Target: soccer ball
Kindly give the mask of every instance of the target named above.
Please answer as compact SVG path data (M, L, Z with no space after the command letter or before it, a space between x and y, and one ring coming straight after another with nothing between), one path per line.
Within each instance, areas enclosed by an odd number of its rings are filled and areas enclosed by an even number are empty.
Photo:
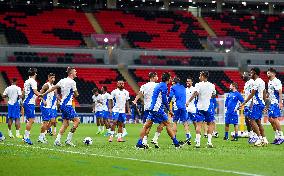
M248 136L249 136L247 131L242 132L244 131L238 131L238 137L244 138L248 138ZM231 137L234 137L235 136L235 132L231 132Z
M84 144L87 145L92 145L93 141L91 137L86 137L83 141Z

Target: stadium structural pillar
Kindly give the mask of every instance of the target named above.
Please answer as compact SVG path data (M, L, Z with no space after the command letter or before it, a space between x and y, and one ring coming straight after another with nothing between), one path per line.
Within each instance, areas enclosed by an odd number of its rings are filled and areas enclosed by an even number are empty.
M117 4L116 5L116 0L107 0L107 8L111 9L115 9Z
M274 9L273 5L275 4L269 3L268 6L269 9L268 10L269 15L273 15L274 13Z
M166 11L167 9L168 11L169 7L170 0L165 0L163 1L164 3L164 7Z
M53 6L58 6L58 0L53 0Z
M222 11L222 0L217 0L216 4L217 2L217 13L221 13Z

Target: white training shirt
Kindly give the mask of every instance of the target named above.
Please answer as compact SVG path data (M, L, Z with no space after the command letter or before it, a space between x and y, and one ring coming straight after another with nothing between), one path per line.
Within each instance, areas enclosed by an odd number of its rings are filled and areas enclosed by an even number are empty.
M114 112L125 113L125 109L126 101L130 99L129 94L130 93L126 90L125 89L121 90L119 90L118 88L114 90L111 93L111 99L113 99L114 105L112 111Z
M93 103L95 103L95 112L102 111L103 109L103 99L101 94L96 95L98 96L94 95L92 97Z
M149 82L141 86L140 90L142 93L144 97L144 111L149 110L150 110L151 102L153 94L153 92L155 88L158 83L153 82Z
M110 94L106 92L107 93L101 94L102 98L102 103L103 101L102 106L103 111L108 111L108 100L111 99L112 99Z
M15 85L10 85L12 86L7 87L4 91L3 95L7 95L8 97L8 103L9 105L13 105L19 100L19 96L22 95L21 88Z
M191 98L195 91L197 91L195 87L193 86L192 85L189 89L187 86L186 91L186 102L188 102L190 98ZM196 110L195 99L193 99L186 108L187 110L187 112L194 113L196 113Z
M61 89L62 99L60 105L70 105L72 106L73 97L74 91L76 91L77 90L76 83L74 80L68 77L67 78L61 79L56 85L60 87Z
M269 80L268 85L269 100L271 101L271 104L279 104L279 90L282 90L282 84L280 80L275 77L273 80Z
M208 82L201 81L203 82L196 83L195 86L196 90L198 93L198 97L197 108L198 110L202 110L207 111L209 108L210 104L210 100L212 96L215 91L215 85L207 81Z
M244 89L245 99L246 100L251 93L253 86L254 81L255 80L252 79L248 80L245 84ZM246 104L246 106L250 106L250 105L252 101L252 99L250 99Z
M24 103L28 104L32 104L35 105L35 103L36 95L35 95L33 90L36 89L37 91L37 82L34 80L36 79L30 78L29 79L25 81L24 85L24 89L25 97Z
M253 104L260 104L264 105L265 104L263 94L264 89L265 91L265 82L260 78L258 78L254 81L252 89L256 91L256 92L253 98Z
M53 90L52 92L49 93L42 98L46 101L46 106L43 107L48 108L52 108L53 99L55 94ZM53 85L48 82L46 83L44 83L48 85L48 89L50 89L55 85Z

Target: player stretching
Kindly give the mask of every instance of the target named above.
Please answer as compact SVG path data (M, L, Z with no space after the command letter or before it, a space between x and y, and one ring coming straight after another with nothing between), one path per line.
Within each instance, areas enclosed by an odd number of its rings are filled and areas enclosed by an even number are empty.
M196 119L196 144L196 148L200 148L201 129L203 121L207 122L208 128L207 135L208 133L208 140L207 145L210 149L211 148L213 147L212 140L212 134L214 126L214 116L211 115L210 108L210 99L214 96L215 88L214 84L208 82L209 72L207 71L202 71L199 78L200 82L195 85L196 90L193 95L189 100L187 103L187 106L196 98L194 97L198 97L197 106L198 112L197 110Z
M269 79L268 87L268 91L270 103L270 105L268 109L269 122L270 122L275 132L275 138L272 144L280 145L281 144L284 142L284 138L280 123L278 119L281 115L281 112L280 112L283 107L282 96L282 84L280 80L276 78L276 70L272 68L271 68L267 70L267 75Z
M264 129L261 123L262 113L265 107L264 97L266 96L265 83L259 76L260 74L260 69L255 67L251 69L250 74L251 76L254 81L251 93L244 102L241 106L244 106L249 100L253 98L252 112L251 113L250 120L253 130L257 135L258 138L254 145L256 146L260 146L267 145L268 143L264 133Z
M237 91L238 87L237 83L232 83L230 86L230 91L231 91L227 97L225 103L226 112L225 115L225 135L224 140L228 140L229 138L228 133L229 135L229 125L232 124L234 125L235 135L234 134L234 139L231 140L234 141L238 141L238 116L237 111L239 102L243 103L244 101L244 100L241 94Z
M37 83L35 79L36 79L37 73L37 69L35 68L30 68L28 71L28 73L29 79L25 81L24 86L24 92L25 98L23 102L24 112L24 114L26 118L28 121L26 125L26 128L24 136L24 142L30 145L32 145L33 144L31 140L30 139L30 133L32 126L34 122L35 114L35 100L39 93L37 90Z
M99 90L96 88L93 89L93 94L92 98L93 102L93 112L95 113L97 126L98 126L98 130L96 134L100 134L104 132L104 128L103 119L102 120L103 116L103 102L102 102L103 100L101 94L99 94Z
M3 98L8 98L8 134L10 138L14 138L11 128L12 126L13 120L15 120L16 133L16 137L18 138L22 138L19 131L20 129L20 105L19 101L22 97L22 93L21 88L17 86L17 79L15 78L13 78L11 82L11 86L7 87L4 91L3 96Z
M124 81L121 80L117 82L117 89L113 90L111 93L111 98L109 102L109 108L111 113L112 111L112 117L113 123L111 127L111 134L109 138L109 142L112 142L115 131L115 128L117 124L118 126L118 135L117 142L125 142L123 139L122 135L124 124L126 119L126 115L125 111L127 108L127 111L130 115L129 99L130 99L128 91L124 89Z
M181 147L179 142L176 138L174 133L168 120L168 116L167 115L164 111L164 105L171 115L173 115L172 111L169 108L168 100L167 99L167 95L168 91L167 84L169 84L171 78L170 74L166 72L167 73L163 73L162 78L162 82L161 82L155 86L151 100L151 105L149 109L149 113L148 118L141 131L139 140L138 141L136 145L136 148L143 149L147 148L143 143L143 139L147 134L148 129L151 127L154 121L164 125L166 127L168 134L171 138L176 148L180 148Z
M252 99L248 101L245 106L244 109L245 123L246 121L247 130L249 133L249 138L248 142L251 143L255 143L257 139L257 137L255 133L253 131L251 127L250 119L252 106L252 104L253 106ZM245 83L244 90L245 98L246 100L251 93L254 81L250 76L249 73L245 72L244 72L242 76L244 81L246 81Z
M177 125L178 121L182 122L184 126L184 128L186 135L186 139L185 143L189 144L187 145L191 145L190 138L191 140L191 137L189 131L188 118L188 114L186 108L186 88L182 85L180 83L180 79L179 77L175 77L173 80L173 85L170 90L169 98L168 102L172 102L170 101L173 100L174 118L173 116L173 130L176 136L177 130Z
M60 105L60 110L61 108L63 122L59 132L54 143L54 145L58 146L62 145L60 141L62 136L67 128L68 128L70 120L74 121L73 122L73 126L68 134L65 144L71 146L75 147L76 146L72 143L72 139L73 135L78 127L80 120L75 110L72 106L73 96L77 97L79 94L77 90L76 83L73 79L77 77L76 73L77 75L76 69L73 67L68 67L67 70L68 77L60 80L57 84L47 91L42 95L43 97L47 94L59 88L61 88L62 99Z
M109 118L110 116L108 108L108 102L111 98L111 95L107 92L107 88L106 86L102 86L101 90L102 94L101 93L102 98L102 102L103 116L103 123L105 126L107 130L106 136L110 134L111 131L110 126Z
M44 96L40 105L40 107L42 114L42 119L43 123L42 123L40 136L38 138L38 142L45 143L47 143L45 135L45 131L49 129L49 124L51 123L51 119L53 124L55 120L56 119L52 119L51 114L52 116L52 109L51 111L53 98L55 96L55 92L53 91ZM48 82L44 84L40 92L40 94L42 94L46 92L48 90L52 88L55 81L55 74L53 73L49 73L48 78Z

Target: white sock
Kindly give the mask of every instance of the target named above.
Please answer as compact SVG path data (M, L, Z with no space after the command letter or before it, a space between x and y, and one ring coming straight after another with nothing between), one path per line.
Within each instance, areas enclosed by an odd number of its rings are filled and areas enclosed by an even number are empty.
M43 139L45 138L45 133L40 133L40 138Z
M159 132L155 132L155 134L153 138L154 141L157 141L160 135L160 133Z
M123 133L127 133L126 128L123 128Z
M25 130L25 132L24 139L25 139L29 138L30 134L30 131Z
M275 133L275 139L278 139L279 135L278 130L276 130Z
M262 136L258 136L258 137L261 141L263 138Z
M110 132L111 136L112 137L113 137L115 132L113 131Z
M109 128L107 130L109 134L111 131L111 129Z
M61 135L62 134L58 133L56 139L56 141L60 141L61 139Z
M208 134L208 143L211 144L212 142L212 134Z
M283 137L283 131L278 131L280 137Z
M8 132L9 136L12 136L12 130L9 130L8 128Z
M253 131L249 131L249 138L252 138L254 135Z
M101 126L98 126L98 131L101 131Z
M201 136L200 134L196 134L196 143L199 144L200 144L200 140Z
M69 132L67 137L67 141L69 141L69 143L72 139L72 137L74 133L70 132Z
M104 131L104 126L101 126L101 130Z
M147 143L147 136L144 136L142 141L143 145L146 145Z
M16 130L16 136L19 136L20 134L19 130Z
M122 133L118 133L118 139L121 138L122 138Z

